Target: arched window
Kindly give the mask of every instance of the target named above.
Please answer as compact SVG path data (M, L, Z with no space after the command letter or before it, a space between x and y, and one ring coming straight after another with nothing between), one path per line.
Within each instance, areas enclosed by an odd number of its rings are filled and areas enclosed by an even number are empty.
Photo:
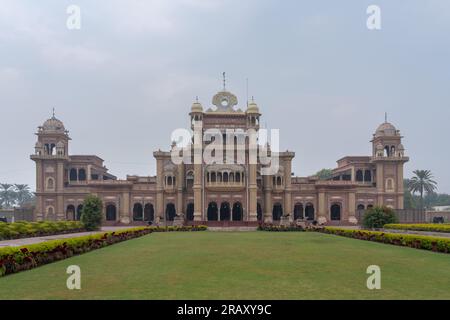
M227 202L223 202L221 203L220 212L220 220L222 221L226 221L230 220L231 216L231 211L230 204Z
M149 203L147 203L144 208L144 221L154 221L154 208L153 204Z
M54 190L55 188L54 179L50 177L50 178L47 179L46 188L48 190Z
M66 220L71 221L71 220L75 220L76 216L75 218L75 209L74 205L68 205L66 211Z
M369 182L371 182L372 178L372 175L371 170L365 170L364 177L364 181Z
M75 168L71 168L73 169L70 169L69 177L70 181L76 181L78 180L78 176L77 171Z
M86 179L86 173L85 169L81 168L83 169L79 169L78 176L79 181L85 181Z
M239 172L236 172L235 176L235 180L236 182L240 182L241 180L241 176Z
M392 178L387 178L386 181L386 191L394 191L395 187L394 179Z
M311 203L307 203L305 207L305 217L306 219L311 221L314 220L314 212L315 214L314 205Z
M55 211L53 206L48 206L46 212L46 220L48 220L52 221L56 220L55 217Z
M193 187L194 179L194 175L192 171L190 171L187 173L186 180L186 187L189 189ZM209 174L208 172L208 179L210 175ZM209 183L209 180L208 181Z
M176 209L174 204L172 203L168 203L166 206L165 216L167 221L173 221L176 215Z
M330 209L330 219L334 221L338 221L341 220L341 205L336 203L332 205Z
M187 204L186 213L186 219L189 221L193 221L194 219L194 203L189 203Z
M365 209L365 208L364 204L360 204L357 206L357 210L360 211L366 210Z
M207 213L207 217L208 221L217 221L218 219L218 208L216 203L214 202L210 202L208 206Z
M391 146L390 153L391 156L395 156L395 146Z
M110 204L106 206L106 220L109 221L116 221L116 206L114 204Z
M228 172L224 172L223 175L223 182L226 182L224 183L228 182Z
M280 186L282 185L282 180L281 176L278 176L277 179L277 185Z
M216 182L216 174L217 173L213 172L211 174L211 182Z
M141 203L135 203L133 207L133 221L143 221L143 207Z
M303 219L303 205L300 203L296 203L294 207L294 220L301 219Z
M235 202L237 203L234 203L232 211L232 220L235 221L241 221L243 218L243 211L242 206L240 202Z
M361 170L357 170L356 173L356 181L361 182L364 180L363 175L363 171Z
M170 186L172 185L172 176L168 176L167 179L167 185Z
M282 215L283 215L283 209L281 204L279 203L275 203L273 207L273 211L272 214L273 221L278 221L280 220Z
M229 180L230 182L234 182L235 179L234 174L232 171L229 175Z
M389 157L390 155L390 147L389 146L385 146L384 150L385 150L384 156Z
M78 204L76 215L76 220L79 220L77 221L81 220L82 210L83 210L83 206L81 203L79 206Z
M222 174L223 173L219 172L217 174L217 180L218 182L222 182Z

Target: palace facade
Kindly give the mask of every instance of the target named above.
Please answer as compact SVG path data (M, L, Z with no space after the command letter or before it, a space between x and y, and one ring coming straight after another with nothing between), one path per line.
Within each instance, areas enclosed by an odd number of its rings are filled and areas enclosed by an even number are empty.
M154 151L157 167L156 176L129 176L122 180L111 174L97 155L71 155L69 151L70 138L64 124L54 116L38 127L35 153L30 157L36 163L36 201L35 220L79 220L84 198L91 193L102 198L105 224L141 224L151 221L158 224L170 224L175 220L184 219L185 224L232 225L255 225L260 221L276 223L281 219L317 221L328 224L357 224L357 212L377 205L384 205L397 209L403 209L403 164L409 160L405 155L400 132L391 124L386 121L377 128L371 140L371 156L347 156L337 161L337 166L328 180L320 180L317 176L303 177L292 177L291 163L296 153L288 151L279 153L279 170L273 175L261 175L261 165L250 163L248 159L248 140L245 145L245 163L206 164L205 162L173 164L170 151ZM200 126L202 131L213 128L225 133L226 129L259 130L261 113L255 101L249 102L244 110L237 108L237 97L224 89L213 97L211 107L205 110L198 101L193 104L189 114L193 126ZM203 149L207 146L208 142L202 142Z

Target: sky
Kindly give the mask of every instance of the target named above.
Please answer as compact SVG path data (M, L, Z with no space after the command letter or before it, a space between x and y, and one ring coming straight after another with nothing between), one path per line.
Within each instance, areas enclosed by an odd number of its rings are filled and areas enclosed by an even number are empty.
M71 136L70 154L95 154L103 159L110 172L123 179L128 174L155 175L154 149L169 149L172 130L179 128L188 128L190 108L197 95L204 108L211 106L212 96L222 88L222 71L227 73L227 89L236 94L241 108L246 106L246 78L249 83L249 95L254 97L263 115L262 122L268 128L280 129L280 149L295 151L293 170L296 176L309 176L323 168L334 168L339 158L348 155L370 155L372 135L387 113L389 119L405 137L403 143L410 160L405 166L405 177L410 177L415 169L432 170L440 192L450 193L450 180L448 139L450 135L450 66L450 2L446 0L388 0L303 1L295 0L176 0L42 1L2 0L0 6L0 135L1 139L0 182L35 184L35 167L29 157L34 151L36 129L56 110L56 117L63 121ZM379 5L381 16L381 30L367 29L367 6ZM80 29L67 29L68 5L77 5L80 9Z

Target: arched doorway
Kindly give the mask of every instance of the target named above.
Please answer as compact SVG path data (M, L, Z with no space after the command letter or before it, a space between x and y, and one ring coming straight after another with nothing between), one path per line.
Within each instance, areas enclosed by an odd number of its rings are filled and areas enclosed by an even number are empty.
M216 203L214 202L210 202L208 206L207 215L207 220L210 221L217 221L218 219L218 208Z
M133 221L143 221L143 208L141 203L135 203L133 207Z
M76 181L78 180L78 176L77 171L75 168L71 168L73 169L70 169L69 176L69 180L72 181Z
M86 173L85 169L80 169L78 173L78 180L81 181L85 181L86 179Z
M106 208L106 220L109 221L116 221L116 206L113 204L108 204Z
M305 206L305 218L308 220L314 220L314 216L315 212L313 204L309 203Z
M242 206L240 202L235 202L237 203L234 203L232 211L232 220L235 221L239 221L243 220L243 211Z
M66 211L66 220L71 221L71 220L75 220L75 207L72 205L68 205Z
M176 215L176 211L175 206L173 203L168 203L166 206L166 220L169 221L173 221Z
M258 221L262 221L263 216L262 213L262 208L260 203L257 203L257 219Z
M280 203L276 203L275 205L274 203L272 215L273 217L273 221L278 221L280 220L282 215L283 215L283 209L281 204Z
M154 209L153 204L149 203L147 203L144 208L144 221L154 221Z
M231 210L230 206L228 202L223 202L221 203L220 212L220 220L223 221L229 221L231 217Z
M79 220L77 221L81 220L82 211L83 209L83 205L81 204L79 205L78 206L76 212L76 220Z
M294 220L301 219L302 221L303 217L303 204L300 203L296 203L294 207Z
M332 205L330 209L330 219L334 221L338 221L341 220L341 205L336 203Z
M194 219L194 203L188 203L186 210L186 219L189 221L193 221Z

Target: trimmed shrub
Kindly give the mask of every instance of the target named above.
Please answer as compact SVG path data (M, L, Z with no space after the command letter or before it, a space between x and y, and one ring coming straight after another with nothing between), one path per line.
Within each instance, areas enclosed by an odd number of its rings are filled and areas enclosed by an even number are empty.
M10 274L34 268L38 266L67 258L116 243L145 235L153 232L147 227L135 228L80 237L60 240L54 240L32 245L17 247L10 247L0 248L0 277L4 275Z
M289 226L280 225L266 224L260 224L257 229L257 230L262 231L281 232L303 231L305 231L305 229L303 227L295 225L294 224Z
M450 253L450 238L444 238L429 236L388 233L376 231L348 229L333 227L325 227L317 231L329 234L343 236L356 239L372 241L414 248L435 251L435 252Z
M158 226L153 226L149 227L152 232L172 232L179 231L183 232L194 231L203 231L207 230L207 226L203 225L194 226L196 225L192 226L168 226L164 227Z
M101 225L103 216L102 213L103 205L101 200L98 196L90 195L86 197L83 203L83 207L81 215L81 220L85 228L90 231L99 229Z
M431 224L388 224L384 225L385 230L386 229L408 230L415 231L422 231L439 232L450 233L450 224L433 224L429 223Z
M383 228L384 224L389 224L396 223L397 221L394 210L391 209L385 206L379 207L381 206L376 206L366 211L366 212L363 218L362 225L366 228Z
M19 221L14 223L0 223L0 240L7 240L21 238L43 236L68 233L81 232L86 231L83 224L78 221L63 221L53 222L45 221L37 222Z

